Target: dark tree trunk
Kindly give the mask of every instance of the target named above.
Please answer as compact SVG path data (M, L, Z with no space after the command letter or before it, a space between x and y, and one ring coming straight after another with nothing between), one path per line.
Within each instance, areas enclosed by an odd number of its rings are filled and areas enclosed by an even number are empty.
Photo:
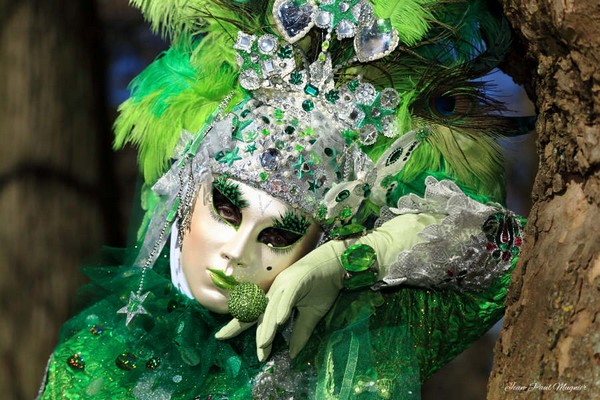
M524 398L529 399L600 399L600 234L600 67L600 3L596 0L502 0L505 12L523 41L532 67L528 69L539 112L537 127L540 164L533 192L534 204L526 230L526 242L522 257L514 273L508 297L508 307L501 335L495 349L495 361L488 387L488 399Z
M40 381L45 363L57 340L59 328L66 318L73 294L83 279L77 270L82 258L92 253L107 237L107 222L112 218L110 210L103 206L111 189L103 184L107 171L106 164L110 138L103 113L102 94L99 90L102 67L96 45L98 32L93 1L43 0L12 1L0 0L0 195L0 303L2 310L0 326L0 397L10 399L33 399Z

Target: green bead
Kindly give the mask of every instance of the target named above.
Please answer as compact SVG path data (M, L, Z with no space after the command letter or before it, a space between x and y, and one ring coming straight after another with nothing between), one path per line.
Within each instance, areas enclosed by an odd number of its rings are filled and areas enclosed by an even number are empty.
M269 174L265 172L261 172L259 175L261 180L264 181L265 181L269 178Z
M307 84L304 89L304 92L309 95L315 97L319 94L319 91L317 87L310 84Z
M264 291L261 287L254 283L245 282L234 287L231 292L228 301L228 310L232 316L242 322L252 322L258 319L259 317L264 311L267 305L268 301Z
M328 41L324 41L322 44L322 48L324 51L328 50L329 46L330 46L330 42Z
M295 127L294 127L290 125L288 125L284 130L286 134L290 135L294 133L295 131Z
M276 109L274 113L274 117L277 119L282 119L284 115L284 114L283 110L279 109Z
M314 108L314 103L310 100L306 100L302 103L302 107L305 111L309 112L313 110Z
M122 370L130 371L131 370L136 369L137 365L136 366L137 358L137 357L130 353L122 353L115 359L115 363L118 368Z
M343 268L351 272L360 272L368 270L376 261L376 255L375 251L371 246L364 244L357 244L347 248L345 252L342 255L340 260Z

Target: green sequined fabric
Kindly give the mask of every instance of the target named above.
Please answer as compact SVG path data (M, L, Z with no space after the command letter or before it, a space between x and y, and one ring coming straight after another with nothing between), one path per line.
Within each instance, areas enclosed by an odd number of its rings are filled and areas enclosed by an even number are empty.
M230 317L210 313L197 303L180 294L170 281L166 255L162 256L153 269L147 272L145 288L151 292L143 305L150 314L138 316L126 327L125 316L117 313L139 281L139 269L118 266L134 252L113 249L106 252L99 265L116 265L86 267L85 272L94 282L81 290L78 298L81 311L63 326L60 340L49 366L47 384L41 399L119 398L154 399L267 399L288 398L295 393L297 398L328 399L419 399L421 382L467 347L501 317L509 274L505 276L485 292L476 294L406 288L377 292L367 289L343 292L330 312L318 326L307 346L292 364L292 374L303 374L302 383L291 392L280 388L252 390L257 376L264 378L281 366L277 362L263 365L256 359L254 328L234 339L226 341L214 340L214 334ZM273 353L280 352L288 346L278 335ZM256 393L272 393L267 398Z

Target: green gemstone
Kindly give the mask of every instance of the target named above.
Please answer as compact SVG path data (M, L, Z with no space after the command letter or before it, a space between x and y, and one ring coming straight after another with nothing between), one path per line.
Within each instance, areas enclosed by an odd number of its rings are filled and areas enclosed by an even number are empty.
M279 109L276 109L274 113L274 117L277 119L282 119L284 115L284 114L283 110Z
M261 180L264 181L265 181L269 178L269 174L265 172L261 172L259 175Z
M344 288L348 289L352 289L363 288L369 286L371 286L377 282L378 276L376 272L372 271L368 271L357 275L353 276L349 279L345 280L343 284Z
M245 282L234 287L231 292L227 303L230 314L235 318L242 322L252 322L258 319L267 306L268 300L264 291L261 287L254 283Z
M319 94L319 91L317 87L313 85L309 84L307 84L304 88L304 92L309 95L315 97Z
M347 84L348 89L354 92L358 86L360 82L357 80L353 80Z
M289 125L284 129L286 130L284 130L286 134L290 135L294 133L295 132L295 128L293 126Z
M133 354L129 353L122 353L115 359L115 363L118 368L124 370L129 371L135 369L136 369L137 365L136 366L137 358Z
M270 133L270 131L266 129L263 129L261 132L262 135L264 136L268 136Z
M366 228L359 224L352 224L334 228L331 232L331 236L337 239L352 237L361 236L366 233Z
M343 268L351 272L362 272L368 270L376 261L376 255L375 251L371 246L364 244L357 244L347 248L345 252L342 255L340 259Z
M295 147L295 151L296 150L300 152L304 151L304 147L300 145L296 145Z
M335 104L338 99L339 101L339 91L334 90L330 90L332 91L327 92L325 96L326 99L331 103Z
M329 46L330 46L330 42L328 41L324 41L322 44L322 48L324 51L328 50Z
M297 71L294 71L290 76L289 82L292 84L297 85L302 84L302 82L303 82L301 73Z
M284 59L291 58L293 54L293 50L291 46L284 46L286 47L282 47L278 53L279 58Z
M244 118L250 113L250 110L246 109L242 111L240 115Z
M326 60L326 55L324 53L320 53L318 57L318 61L323 62L327 61Z
M302 107L305 111L309 112L313 110L314 108L314 103L310 100L306 100L302 103Z
M285 142L282 140L278 140L276 141L275 142L275 147L280 150L283 150L286 146L286 142Z
M341 220L345 221L351 218L352 216L352 211L350 207L349 206L345 206L338 214L338 216Z

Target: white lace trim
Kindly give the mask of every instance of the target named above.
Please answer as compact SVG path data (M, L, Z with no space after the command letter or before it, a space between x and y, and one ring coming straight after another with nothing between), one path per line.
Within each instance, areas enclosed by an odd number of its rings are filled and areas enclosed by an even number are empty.
M497 204L484 205L466 196L455 183L449 180L438 181L435 177L430 176L425 179L426 189L424 199L412 193L399 199L397 208L389 208L395 215L410 213L430 213L446 215L440 223L428 226L420 234L423 242L416 244L409 250L399 254L397 262L388 267L387 275L376 287L382 287L402 284L428 288L453 287L463 290L483 290L510 267L511 259L497 258L491 257L491 253L488 249L488 240L482 228L487 219L495 213L512 214Z

